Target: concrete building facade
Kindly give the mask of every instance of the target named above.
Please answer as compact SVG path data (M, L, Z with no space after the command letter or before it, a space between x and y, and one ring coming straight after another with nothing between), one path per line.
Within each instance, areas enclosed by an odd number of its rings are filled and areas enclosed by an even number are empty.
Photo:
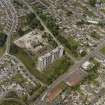
M50 52L38 58L37 68L39 71L43 71L44 69L48 67L48 65L49 65L55 61L56 60L62 57L63 56L64 48L62 45L60 46L59 46Z

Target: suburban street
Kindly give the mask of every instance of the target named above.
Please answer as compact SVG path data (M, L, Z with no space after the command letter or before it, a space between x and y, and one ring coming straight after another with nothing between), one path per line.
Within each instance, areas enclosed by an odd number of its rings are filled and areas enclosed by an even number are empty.
M42 97L52 89L63 81L66 81L67 78L71 76L72 72L79 70L77 71L81 70L79 69L84 62L89 60L91 57L95 57L100 58L104 60L105 60L105 56L101 53L100 54L100 49L104 47L105 45L105 36L99 40L97 46L92 48L90 52L84 57L79 60L75 60L77 59L75 58L67 52L66 51L66 55L70 58L72 59L70 60L74 61L74 64L69 68L68 72L65 73L55 80L47 89L35 102L36 103L32 103L32 105L44 105L44 100L42 100ZM36 82L36 81L42 85L43 86L47 84L44 84L39 80L33 76L21 61L15 56L9 54L11 41L11 37L16 30L18 26L18 17L14 7L10 1L8 0L1 0L3 5L4 5L6 9L7 7L9 11L10 9L9 14L7 10L7 16L10 20L10 17L12 17L10 21L11 22L12 20L12 23L8 29L8 26L5 27L4 32L8 35L6 45L6 49L4 54L0 59L2 59L4 55L9 55L15 59L23 66L26 71L24 72L32 81ZM54 40L55 40L58 45L62 45L61 44L52 33L49 29L44 23L44 22L39 16L27 2L26 0L22 0L25 5L29 8L30 12L34 13L37 18L40 22L43 27L44 27L45 31L49 33ZM96 102L96 99L94 99L93 102L93 104L95 100ZM90 9L89 7L90 11L93 11ZM84 3L83 5L85 5ZM9 16L10 15L12 16Z
M68 72L62 75L49 86L46 92L45 91L41 97L46 93L48 93L48 91L49 91L63 81L64 81L70 76L73 71L74 73L74 70L81 70L79 69L81 65L91 57L100 56L100 53L96 53L100 51L98 50L105 46L105 37L101 39L100 39L98 43L98 46L94 48L84 57L80 60L78 61L74 60L74 58L71 58L75 61L76 61L74 65L73 66L69 68ZM37 18L41 23L43 27L44 27L46 31L50 33L50 34L57 43L60 44L60 43L54 36L47 27L44 23L43 21L33 9L25 0L21 0L25 3L23 4L26 4L30 11L35 14ZM41 99L40 99L39 99L36 101L37 105L42 105L40 104L44 102L41 102ZM71 54L66 53L69 55ZM103 56L102 53L101 56Z
M8 19L7 24L5 27L3 31L8 35L7 40L6 46L6 50L5 53L8 54L9 52L10 44L11 36L16 30L18 26L18 18L17 13L15 9L10 0L1 0L2 5L6 8L7 12L6 10L7 15L6 13L7 17L7 21ZM11 23L11 24L10 25L10 23Z
M37 82L41 84L42 86L46 85L44 84L39 80L34 77L25 66L16 56L11 55L11 57L12 57L18 61L24 68L26 71L24 72L33 82Z

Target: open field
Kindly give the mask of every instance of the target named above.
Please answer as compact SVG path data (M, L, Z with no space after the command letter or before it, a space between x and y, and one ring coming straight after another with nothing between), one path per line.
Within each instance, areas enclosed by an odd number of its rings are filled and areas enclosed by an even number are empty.
M21 60L24 65L26 66L30 73L36 77L43 82L47 84L49 84L53 82L53 80L54 80L68 70L68 68L74 63L71 61L72 60L68 58L64 55L65 56L60 59L54 62L53 64L49 65L49 66L45 71L41 72L36 69L37 59L36 57L33 57L29 55L26 51L17 47L18 48L14 48L16 49L16 53L14 55Z
M105 48L104 46L101 50L102 54L104 54L105 56Z

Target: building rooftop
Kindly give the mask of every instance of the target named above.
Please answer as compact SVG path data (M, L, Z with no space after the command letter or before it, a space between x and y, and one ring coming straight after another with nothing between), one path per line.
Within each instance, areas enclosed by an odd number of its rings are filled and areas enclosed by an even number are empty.
M52 102L63 90L64 89L60 86L62 85L57 85L57 86L52 89L52 90L47 93L47 98L48 102Z
M79 71L74 71L68 79L67 77L66 84L72 87L73 86L75 86L79 84L87 75L87 73L86 72L82 70L77 70Z

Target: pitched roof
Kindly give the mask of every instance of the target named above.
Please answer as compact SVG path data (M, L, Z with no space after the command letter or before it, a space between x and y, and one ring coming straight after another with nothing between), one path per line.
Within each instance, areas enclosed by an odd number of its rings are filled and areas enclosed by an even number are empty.
M80 70L77 70L75 71L71 74L69 78L66 79L66 84L72 87L73 86L75 86L79 84L87 75L88 74L84 71Z
M54 100L63 90L63 87L62 89L61 85L57 85L57 86L52 89L52 90L48 92L47 97L48 102L50 102Z

